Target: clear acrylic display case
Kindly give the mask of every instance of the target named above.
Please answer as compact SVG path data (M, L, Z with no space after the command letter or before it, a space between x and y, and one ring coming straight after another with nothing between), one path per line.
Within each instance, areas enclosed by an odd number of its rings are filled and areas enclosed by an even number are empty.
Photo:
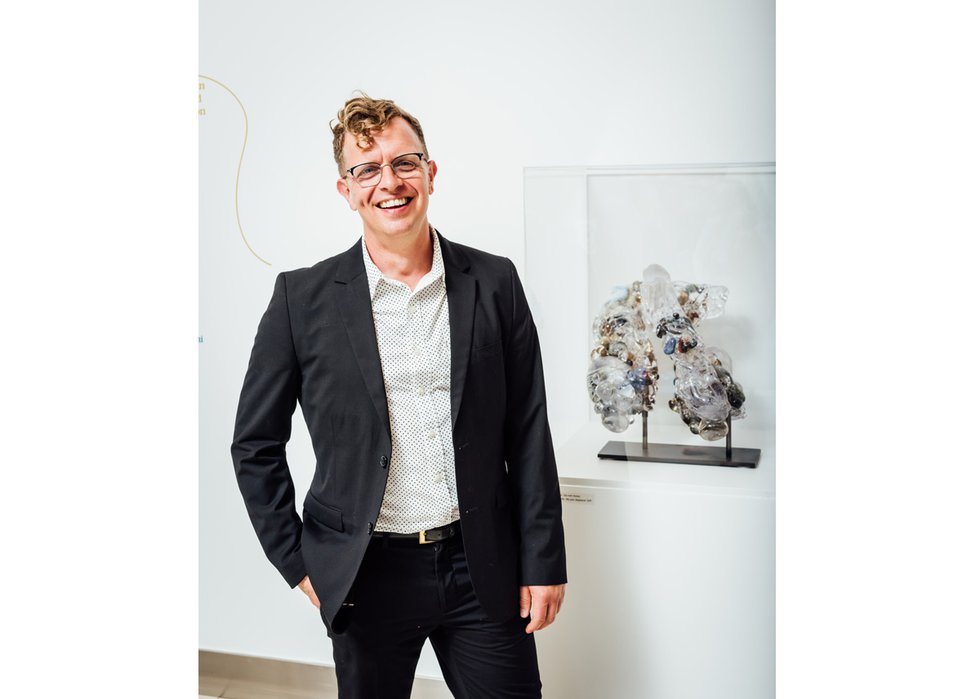
M525 168L525 286L542 344L551 424L562 477L670 483L772 492L775 418L774 266L775 168L773 164L738 165ZM734 376L746 392L746 418L732 422L733 446L762 449L760 468L751 470L598 460L596 454L610 438L641 442L641 418L619 436L605 429L594 412L586 388L592 322L613 287L642 279L643 269L654 262L665 267L674 280L727 286L730 292L723 316L702 322L698 330L706 343L723 348L732 358ZM658 352L660 379L654 410L649 415L650 443L703 445L710 444L692 433L666 405L673 394L671 361Z

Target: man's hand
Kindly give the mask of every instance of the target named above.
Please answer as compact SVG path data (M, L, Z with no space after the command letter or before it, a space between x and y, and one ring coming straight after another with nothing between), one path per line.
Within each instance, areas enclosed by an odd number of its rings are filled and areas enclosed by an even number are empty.
M548 586L520 586L520 615L522 619L530 616L530 622L525 630L527 634L543 629L553 622L561 607L565 591L565 584Z
M305 576L300 582L298 586L309 598L312 604L318 609L320 608L320 603L316 594L310 582L309 576Z

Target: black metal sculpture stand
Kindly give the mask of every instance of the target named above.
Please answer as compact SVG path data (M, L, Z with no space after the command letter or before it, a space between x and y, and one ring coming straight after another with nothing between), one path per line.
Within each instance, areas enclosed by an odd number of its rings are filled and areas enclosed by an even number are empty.
M648 413L642 412L642 443L618 441L609 441L598 453L599 458L623 461L636 461L734 467L757 468L761 455L761 450L749 448L733 448L731 417L727 419L728 431L725 447L704 446L698 445L648 444Z

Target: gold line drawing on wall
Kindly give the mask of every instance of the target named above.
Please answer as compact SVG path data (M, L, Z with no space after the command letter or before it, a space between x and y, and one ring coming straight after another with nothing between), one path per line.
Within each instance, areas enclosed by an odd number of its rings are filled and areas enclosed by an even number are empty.
M242 111L245 123L245 133L240 156L236 172L235 191L235 206L236 220L242 240L250 252L260 261L267 265L271 266L271 263L265 260L254 251L247 240L241 223L239 209L239 185L241 169L248 137L248 118L246 110L243 104L236 94L226 85L215 79L205 75L199 74L199 78L210 81L218 85L227 91L233 97L240 107ZM204 115L204 109L200 109L199 114ZM200 83L198 87L203 87Z

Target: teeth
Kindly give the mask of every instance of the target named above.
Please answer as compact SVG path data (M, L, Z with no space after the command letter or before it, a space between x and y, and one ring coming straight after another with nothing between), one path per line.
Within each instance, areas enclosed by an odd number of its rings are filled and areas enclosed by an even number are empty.
M408 203L408 198L403 198L399 199L390 200L383 202L378 205L381 208L385 209L399 206L404 205Z

